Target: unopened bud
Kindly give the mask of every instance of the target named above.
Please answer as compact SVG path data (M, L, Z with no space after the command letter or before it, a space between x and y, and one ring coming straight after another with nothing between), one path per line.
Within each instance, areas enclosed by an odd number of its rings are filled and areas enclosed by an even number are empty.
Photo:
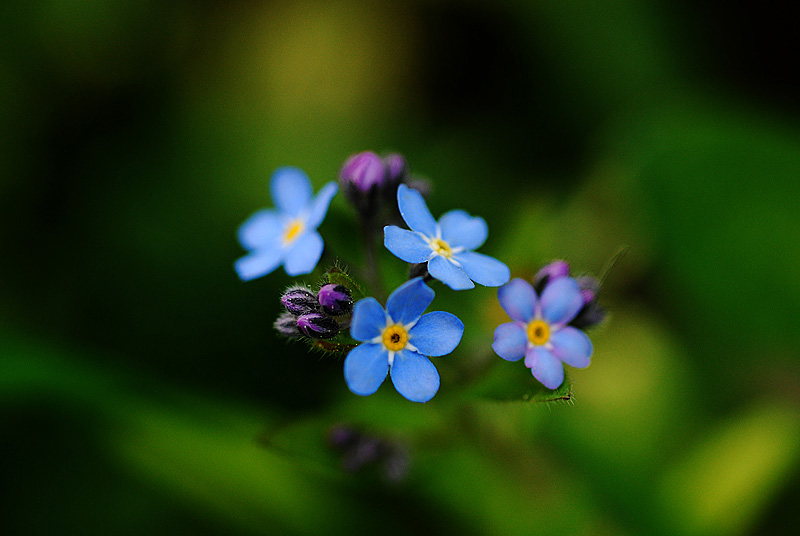
M315 311L318 305L316 296L310 289L300 286L296 286L288 289L281 297L281 302L288 312L297 316Z
M334 337L339 331L339 326L337 322L329 316L322 313L313 312L299 316L296 321L299 329L303 334L311 338L324 339L328 339Z
M606 315L606 311L597 301L597 294L599 290L599 282L595 277L587 276L576 278L584 301L583 307L569 324L580 329L584 329L598 324L602 322Z
M324 312L330 315L339 316L349 314L353 308L353 302L351 292L345 287L338 284L329 283L321 287L318 294L318 302Z
M401 155L397 153L393 153L384 157L383 162L386 172L388 184L397 185L404 181L408 174L408 166L405 158Z
M383 162L378 155L370 151L367 151L351 156L344 164L340 172L339 181L345 193L354 189L362 193L366 193L375 187L379 187L385 182L387 173Z
M560 260L556 260L546 265L534 276L533 285L536 292L540 295L549 282L562 277L567 277L569 273L569 265L566 261Z
M599 287L599 282L596 278L589 276L584 276L576 278L585 304L595 300Z
M297 324L297 318L292 314L287 312L280 315L273 325L280 335L292 338L299 337L301 334Z

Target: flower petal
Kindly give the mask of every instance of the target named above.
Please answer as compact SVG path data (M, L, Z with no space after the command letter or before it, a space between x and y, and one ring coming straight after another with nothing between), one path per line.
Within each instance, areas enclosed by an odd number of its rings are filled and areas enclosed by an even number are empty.
M494 333L494 340L492 347L499 356L509 361L517 361L524 356L527 348L528 340L525 329L520 323L514 322L501 324L497 327Z
M552 345L552 350L555 355L566 364L576 368L584 368L589 366L592 352L592 344L588 336L582 331L572 327L568 326L551 333L549 341Z
M250 216L239 228L237 234L239 240L243 247L249 250L264 248L268 248L272 246L279 247L279 241L283 230L286 224L286 218L272 209L263 209Z
M267 249L259 250L236 260L234 267L239 277L244 281L252 280L252 279L263 276L271 272L280 265L283 252L279 249Z
M564 377L564 371L562 362L551 352L542 346L531 346L526 353L525 365L531 368L533 376L545 386L549 389L556 389L563 383Z
M433 300L435 295L434 291L426 285L421 277L417 277L408 281L399 287L389 296L386 306L386 310L392 320L397 323L407 324L418 319Z
M270 186L272 198L275 204L281 211L286 213L291 216L297 216L308 204L313 193L311 184L305 172L295 167L283 167L278 169L273 173Z
M441 255L435 255L428 263L428 270L431 276L439 280L447 285L454 290L462 290L474 288L474 284L469 277L463 268L457 266Z
M474 217L462 210L452 210L442 215L439 221L442 234L442 239L448 243L451 247L462 247L468 250L474 250L481 246L485 241L488 235L488 227L484 219L476 216Z
M348 353L344 363L344 375L347 386L355 394L364 396L374 394L385 379L389 370L388 353L382 345L378 344L365 343L356 347Z
M462 266L467 275L475 282L485 286L501 286L508 282L510 277L510 271L507 265L492 257L479 253L471 251L465 251L453 256Z
M464 330L464 325L461 320L451 313L438 311L423 315L409 331L409 342L417 348L420 353L426 356L441 356L451 353L460 343Z
M541 302L541 308L542 316L549 324L564 324L572 320L582 307L584 303L583 298L576 280L570 277L560 277L547 284L542 293Z
M387 323L385 311L375 298L369 297L359 300L354 306L350 329L350 334L352 338L358 341L370 341L381 334Z
M433 251L429 244L417 233L395 226L386 226L384 229L384 244L387 249L402 260L411 263L419 263L426 262L432 255Z
M329 207L331 201L338 191L338 183L331 181L320 190L311 202L310 212L306 221L307 228L312 229L316 229L323 221Z
M417 190L410 188L404 184L400 184L398 188L398 208L404 220L413 231L421 232L430 237L435 237L437 228L436 223L427 206L423 197Z
M285 270L288 275L293 276L309 273L315 268L321 256L324 246L323 240L317 231L314 231L304 233L295 240L286 255L285 266Z
M435 367L428 358L418 353L407 350L403 350L395 354L394 361L390 371L392 382L399 393L410 401L417 402L426 402L432 398L438 390L440 382L439 375Z
M536 294L533 288L527 281L516 278L498 289L498 299L502 307L512 320L528 323L534 317L537 300Z

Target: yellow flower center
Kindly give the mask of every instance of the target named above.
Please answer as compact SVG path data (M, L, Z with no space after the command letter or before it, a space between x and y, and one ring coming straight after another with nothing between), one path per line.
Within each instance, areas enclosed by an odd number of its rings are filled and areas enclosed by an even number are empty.
M434 238L430 240L430 245L434 252L445 257L451 257L452 251L448 243L438 238Z
M286 228L284 234L283 240L285 244L289 244L293 242L304 229L305 226L303 221L299 219L295 220L292 220Z
M538 346L543 345L548 341L550 334L550 329L547 323L541 320L534 320L528 324L527 333L530 342L533 344Z
M407 345L408 339L408 334L404 327L400 325L391 325L386 328L383 333L383 343L386 348L391 351L400 351Z

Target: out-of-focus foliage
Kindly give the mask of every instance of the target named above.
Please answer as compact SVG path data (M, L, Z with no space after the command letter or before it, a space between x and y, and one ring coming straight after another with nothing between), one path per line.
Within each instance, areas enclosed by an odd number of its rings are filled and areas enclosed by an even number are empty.
M790 53L799 45L791 17L772 8L633 0L545 2L169 2L118 0L51 1L0 6L0 380L2 532L10 534L144 534L538 533L703 535L784 533L797 525L800 460L800 362L794 329L800 302L800 188L800 118ZM570 371L570 402L477 401L468 388L461 400L447 399L449 386L474 383L487 371L499 378L493 389L530 372L492 354L493 328L507 320L490 287L458 294L436 285L435 309L455 313L467 327L458 350L434 361L443 381L437 398L414 406L385 386L370 398L353 396L344 385L341 361L277 339L270 326L281 309L277 295L292 282L280 271L244 285L231 266L241 254L234 231L249 214L268 203L268 176L282 164L303 167L318 191L350 154L366 149L403 152L415 174L429 178L434 188L427 201L434 216L457 207L487 219L491 235L481 251L510 265L513 277L529 277L553 257L567 259L574 270L599 274L621 245L630 249L608 273L600 296L611 318L591 335L596 350L590 368ZM391 483L376 465L350 475L327 440L331 428L344 423L402 445L411 456L406 480ZM353 267L361 262L355 215L339 195L319 230L332 250ZM385 251L380 262L389 289L403 282L406 268Z

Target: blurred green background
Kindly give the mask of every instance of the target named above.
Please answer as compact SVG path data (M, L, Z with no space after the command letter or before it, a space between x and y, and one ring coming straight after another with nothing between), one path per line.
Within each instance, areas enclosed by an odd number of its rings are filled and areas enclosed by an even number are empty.
M611 1L309 2L99 0L7 2L0 9L0 506L4 534L559 534L781 534L800 524L800 365L796 338L800 291L800 104L796 79L798 37L789 13L722 3ZM291 282L282 270L244 285L231 267L241 253L235 229L253 211L269 204L268 177L278 165L302 166L317 188L335 177L346 156L366 149L403 152L415 173L431 179L430 207L435 216L457 206L488 220L491 238L481 250L509 263L514 276L528 277L551 258L566 258L576 270L598 273L623 243L631 249L609 274L601 299L611 310L610 323L592 334L596 350L591 368L572 372L575 397L570 405L454 401L454 390L468 366L492 361L491 332L505 319L490 288L456 294L438 285L435 307L456 313L468 327L461 348L436 362L442 376L441 393L427 405L412 405L386 385L372 398L355 397L344 386L341 360L322 357L276 339L270 325L280 310L277 293ZM347 422L405 445L412 461L405 481L388 483L374 467L349 475L325 441L329 427ZM354 214L339 195L320 230L331 245L356 258Z

